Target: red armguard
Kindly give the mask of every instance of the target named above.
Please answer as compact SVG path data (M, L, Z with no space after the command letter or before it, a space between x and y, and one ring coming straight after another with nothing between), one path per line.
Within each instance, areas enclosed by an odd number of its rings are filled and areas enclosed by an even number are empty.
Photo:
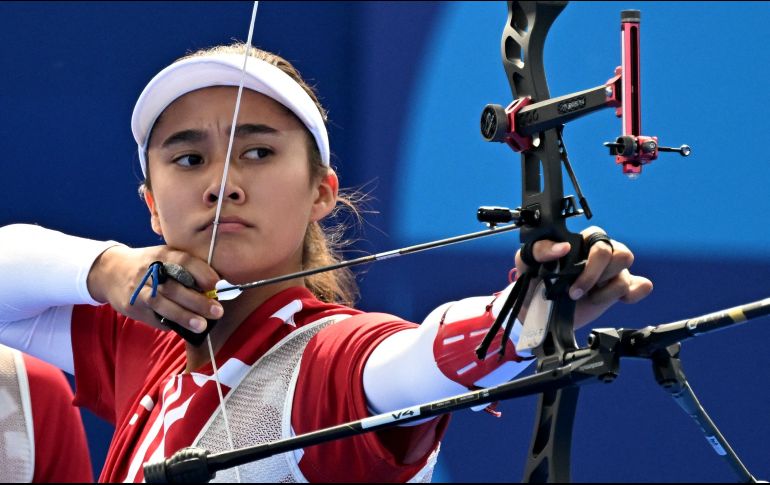
M499 353L502 342L503 330L500 331L493 341L486 357L483 361L478 358L475 351L496 318L492 314L492 303L486 306L484 314L477 317L446 323L447 310L442 317L433 347L434 358L441 372L448 378L469 388L474 388L477 381L509 361L520 362L524 360L515 353L515 345L509 342L505 356L501 359Z

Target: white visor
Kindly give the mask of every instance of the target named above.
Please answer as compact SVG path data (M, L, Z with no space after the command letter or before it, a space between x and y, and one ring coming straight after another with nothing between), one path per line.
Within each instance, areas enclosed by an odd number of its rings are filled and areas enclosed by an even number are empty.
M151 80L141 94L135 106L132 117L132 131L138 147L139 158L143 174L147 176L147 162L146 155L150 132L161 113L178 98L195 90L215 86L239 86L241 81L244 54L211 54L211 55L189 58L172 64L164 69ZM288 75L268 62L250 56L246 64L244 87L268 96L293 112L303 123L314 137L324 166L330 166L330 153L328 135L323 119L316 105L304 89Z

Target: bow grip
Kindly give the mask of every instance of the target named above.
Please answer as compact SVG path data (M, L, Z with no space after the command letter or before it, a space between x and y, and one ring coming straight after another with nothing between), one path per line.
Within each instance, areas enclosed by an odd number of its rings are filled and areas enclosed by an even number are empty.
M559 271L555 280L550 287L546 283L546 298L552 300L562 296L568 296L568 290L582 272L585 266L587 258L587 247L581 234L577 233L569 233L566 238L566 242L570 242L570 250L567 255L560 259L558 267Z
M584 269L587 258L587 246L581 234L567 233L559 237L544 237L522 245L521 256L524 263L531 267L538 267L538 277L543 279L545 283L545 295L548 300L554 300L562 296L567 296L570 287ZM531 249L539 240L552 240L556 242L568 242L571 250L563 257L556 261L533 265L532 261L528 261L532 256L524 256L528 253L532 254Z

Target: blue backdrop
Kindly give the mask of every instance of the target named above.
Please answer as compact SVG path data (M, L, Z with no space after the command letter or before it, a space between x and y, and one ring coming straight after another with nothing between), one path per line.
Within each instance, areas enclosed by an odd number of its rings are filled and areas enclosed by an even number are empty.
M573 123L564 131L571 158L599 224L636 251L635 271L654 280L654 294L639 305L615 307L594 325L634 327L670 321L770 296L769 200L765 187L770 178L767 150L768 59L770 3L650 3L628 2L571 4L555 23L546 46L546 66L553 97L602 84L619 64L619 10L641 8L643 132L659 136L663 145L691 144L692 157L661 156L634 183L624 178L600 144L619 135L619 122L609 110ZM375 199L358 250L376 251L478 229L474 214L478 205L516 205L520 198L519 157L500 145L483 143L477 131L482 106L511 101L498 50L506 13L505 3L264 3L257 17L255 44L289 58L318 88L332 120L330 131L334 160L345 186L368 184ZM116 239L134 245L156 244L143 204L136 195L139 171L129 125L133 103L148 79L184 52L245 37L251 3L82 3L0 3L0 48L3 73L0 79L0 149L4 178L0 223L32 222L84 236ZM573 479L580 481L727 481L733 477L693 424L655 384L647 363L624 362L620 379L611 386L589 386L582 391L573 444ZM685 344L682 356L692 387L749 468L759 477L770 478L770 379L764 341L770 340L770 322L764 320ZM518 242L514 235L491 240L376 265L361 273L362 309L387 311L417 321L444 301L501 289ZM456 413L444 444L436 479L447 481L505 481L520 480L534 414L534 398L502 403L503 419L469 412ZM95 468L100 469L112 428L86 416Z

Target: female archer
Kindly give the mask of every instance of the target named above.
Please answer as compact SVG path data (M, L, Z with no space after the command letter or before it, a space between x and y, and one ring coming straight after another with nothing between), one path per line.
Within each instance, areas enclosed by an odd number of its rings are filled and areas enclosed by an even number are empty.
M505 359L477 359L474 348L496 317L510 287L495 295L442 304L418 326L391 315L365 313L352 308L355 289L350 273L339 272L294 279L248 291L231 301L216 301L203 294L222 280L239 283L284 275L336 261L333 234L322 223L344 200L332 167L323 106L294 68L279 56L239 44L200 51L174 62L149 81L134 107L132 126L145 179L140 190L149 210L151 228L165 240L162 246L135 249L112 241L87 240L35 226L13 225L0 228L0 269L16 276L12 283L0 282L0 341L41 358L76 376L76 401L116 425L101 481L143 481L142 465L194 444L217 452L291 436L508 380L526 368L527 361L513 350L520 324L515 321ZM448 419L438 418L276 456L217 476L221 480L275 481L428 481ZM617 301L636 302L651 292L651 282L628 271L634 257L622 243L605 241L591 246L585 269L569 290L578 303L577 326L591 321ZM158 277L135 290L150 265L155 261L181 266L193 277L193 285ZM533 258L540 263L556 260L569 252L569 244L541 241L534 245ZM543 301L529 295L518 319L541 318ZM205 344L169 331L170 322L207 339ZM245 81L235 124L232 110L242 77ZM17 288L36 288L34 293L20 294ZM516 270L526 268L517 254Z

